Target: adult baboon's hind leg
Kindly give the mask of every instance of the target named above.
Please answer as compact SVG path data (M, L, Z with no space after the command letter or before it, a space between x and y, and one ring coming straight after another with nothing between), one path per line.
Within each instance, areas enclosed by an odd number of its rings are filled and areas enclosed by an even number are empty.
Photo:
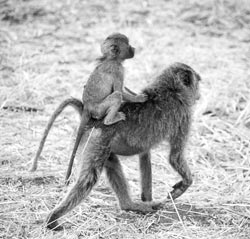
M177 143L176 145L172 145L171 147L169 159L171 166L179 173L182 178L182 181L179 182L174 185L173 188L174 190L171 191L171 195L173 199L175 199L183 194L188 188L192 183L192 177L191 172L184 158L182 148L176 147ZM169 195L168 198L170 198Z
M142 201L152 201L152 177L151 156L150 151L146 152L145 152L139 155L140 174L141 176L141 197Z
M111 153L109 157L105 162L105 168L107 176L112 188L115 192L119 201L120 206L122 210L131 211L135 211L144 213L153 212L161 206L161 203L149 202L133 202L129 194L129 191L127 183L120 163L118 158L115 154Z
M74 184L65 197L60 203L59 205L55 207L49 215L46 222L47 224L47 228L54 230L59 230L62 228L58 224L57 219L65 214L71 210L81 202L90 192L93 186L94 186L98 179L102 170L105 161L109 155L109 146L102 144L101 138L99 130L96 129L93 133L91 139L88 144L84 153L83 158L80 163L79 168L77 181Z

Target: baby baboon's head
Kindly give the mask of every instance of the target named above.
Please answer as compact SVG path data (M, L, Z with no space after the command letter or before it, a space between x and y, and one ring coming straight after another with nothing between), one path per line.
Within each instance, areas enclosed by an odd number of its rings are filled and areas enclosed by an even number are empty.
M129 39L124 35L119 33L116 33L112 34L105 39L101 46L101 50L103 55L105 58L105 59L109 59L118 60L122 61L126 59L133 58L134 56L135 48L133 48L129 43Z

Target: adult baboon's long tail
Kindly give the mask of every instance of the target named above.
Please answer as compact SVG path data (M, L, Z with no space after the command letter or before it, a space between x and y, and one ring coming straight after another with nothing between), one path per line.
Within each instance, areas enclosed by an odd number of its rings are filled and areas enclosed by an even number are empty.
M41 140L39 146L38 150L37 150L35 158L33 159L32 166L30 170L32 172L36 170L37 169L37 165L38 159L42 151L49 132L55 120L60 114L67 106L71 106L75 108L81 116L83 111L83 103L79 100L75 98L70 98L65 100L57 107L57 108L53 113L49 120L45 129Z

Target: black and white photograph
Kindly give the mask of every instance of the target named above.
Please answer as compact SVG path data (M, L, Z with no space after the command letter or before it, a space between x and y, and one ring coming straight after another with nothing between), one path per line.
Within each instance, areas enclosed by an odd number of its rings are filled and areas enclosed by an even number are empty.
M0 0L0 239L250 239L250 1L246 0L91 0Z

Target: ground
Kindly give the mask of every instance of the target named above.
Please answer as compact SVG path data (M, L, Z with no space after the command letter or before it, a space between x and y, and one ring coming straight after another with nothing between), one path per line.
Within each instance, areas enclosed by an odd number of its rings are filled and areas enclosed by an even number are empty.
M130 1L126 0L98 1L75 0L69 1L1 0L0 5L0 143L0 238L113 238L144 238L149 239L178 238L245 239L250 237L250 62L250 6L248 0L234 0L208 1L188 0ZM100 54L100 43L109 33L120 32L126 34L136 49L136 58L126 61L126 85L137 93L168 65L176 61L183 62L194 68L202 76L201 89L202 99L198 102L194 110L194 118L186 152L186 157L194 178L193 185L174 203L168 203L164 209L152 214L145 215L121 211L104 175L86 200L78 207L60 220L64 227L62 232L54 232L46 230L43 223L48 213L60 200L67 189L64 185L64 175L79 121L77 113L70 109L66 110L58 120L50 134L39 162L38 171L29 173L30 162L34 156L44 128L49 117L59 103L70 96L80 98L84 84L95 65L95 60ZM163 143L153 150L153 199L163 199L180 178L168 164L168 145ZM121 159L130 184L132 197L136 200L140 199L140 187L137 156Z

